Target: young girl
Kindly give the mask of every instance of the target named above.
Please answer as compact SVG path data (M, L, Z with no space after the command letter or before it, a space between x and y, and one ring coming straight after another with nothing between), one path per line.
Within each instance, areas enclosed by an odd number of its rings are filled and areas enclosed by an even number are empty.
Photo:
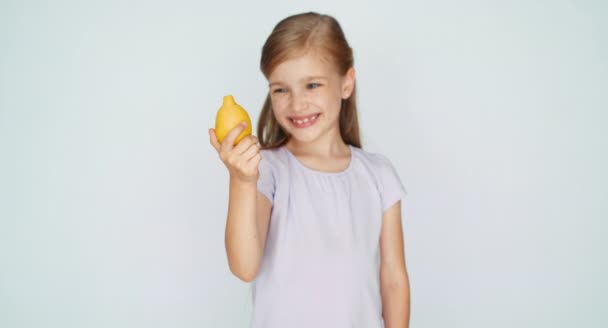
M253 328L342 327L378 327L403 328L409 326L409 283L405 263L401 219L401 200L406 194L399 178L390 161L384 156L362 150L360 140L355 98L355 75L352 52L337 21L332 17L315 13L306 13L288 17L277 24L262 49L261 69L269 83L269 92L260 116L257 130L259 138L250 136L233 145L245 125L241 125L232 130L220 145L213 130L209 129L210 139L230 173L230 187L225 242L230 271L244 281L253 283Z

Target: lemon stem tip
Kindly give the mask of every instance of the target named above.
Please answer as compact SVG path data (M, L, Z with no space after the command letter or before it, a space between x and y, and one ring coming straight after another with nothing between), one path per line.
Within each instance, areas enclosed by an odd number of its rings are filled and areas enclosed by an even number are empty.
M223 104L226 105L230 105L235 104L235 101L232 95L225 95L223 99Z

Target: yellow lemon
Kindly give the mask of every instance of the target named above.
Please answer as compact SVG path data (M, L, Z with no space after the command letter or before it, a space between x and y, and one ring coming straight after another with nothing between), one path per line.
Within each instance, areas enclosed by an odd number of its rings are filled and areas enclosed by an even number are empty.
M221 143L227 134L240 123L244 121L247 122L247 126L239 135L235 140L235 144L245 137L251 135L252 130L250 117L243 107L242 107L236 103L232 95L228 95L223 97L223 103L217 112L215 124L215 131L217 139Z

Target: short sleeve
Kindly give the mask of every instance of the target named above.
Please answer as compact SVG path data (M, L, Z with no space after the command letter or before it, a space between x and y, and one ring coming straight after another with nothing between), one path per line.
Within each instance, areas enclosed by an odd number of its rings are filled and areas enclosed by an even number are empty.
M259 165L259 177L257 183L257 187L258 191L265 195L269 199L272 204L273 202L275 190L275 174L270 158L272 154L261 152L262 158Z
M379 184L383 211L385 211L407 195L407 193L398 174L396 169L388 158L380 154L376 154L379 161L378 170Z

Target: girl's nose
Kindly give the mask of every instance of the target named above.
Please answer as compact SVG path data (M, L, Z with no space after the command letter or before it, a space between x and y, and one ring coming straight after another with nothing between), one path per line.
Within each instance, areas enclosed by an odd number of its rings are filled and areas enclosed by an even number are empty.
M297 112L301 112L307 110L308 106L308 101L304 95L300 93L294 93L293 96L292 101L293 111L297 113Z

